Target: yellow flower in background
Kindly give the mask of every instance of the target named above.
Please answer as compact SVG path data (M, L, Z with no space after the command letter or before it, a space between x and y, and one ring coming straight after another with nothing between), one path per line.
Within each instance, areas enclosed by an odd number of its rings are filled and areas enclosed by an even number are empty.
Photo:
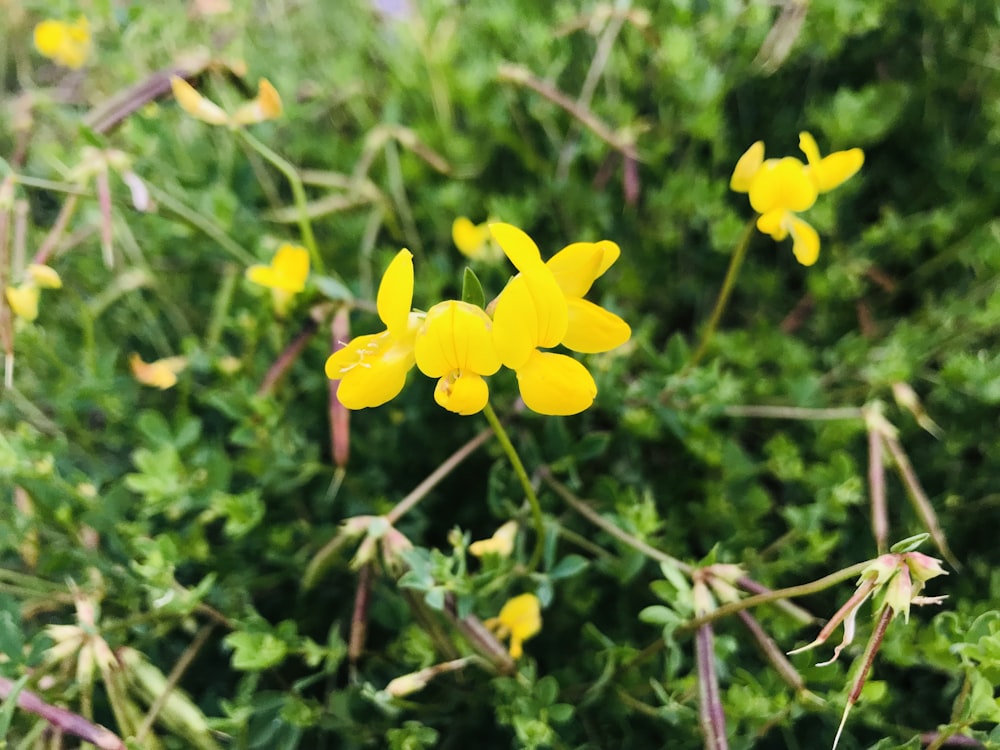
M305 248L287 243L280 245L270 264L260 264L249 267L246 272L247 279L253 283L270 288L272 292L275 308L279 314L284 314L294 295L304 290L309 271L309 254Z
M820 248L819 236L813 227L795 214L812 208L819 194L832 190L854 175L863 166L864 153L858 148L833 153L822 158L814 139L809 133L801 132L799 144L807 159L807 164L794 157L764 160L764 144L760 141L753 144L739 159L730 181L730 188L737 192L747 193L752 207L760 214L757 223L758 229L778 242L792 236L794 256L802 265L809 266L817 261Z
M607 351L629 339L630 329L620 318L582 299L594 281L618 258L619 250L615 243L576 243L567 247L547 264L542 262L537 246L526 233L509 224L496 223L489 225L493 236L520 273L509 282L498 298L494 312L494 342L502 363L515 371L521 395L528 408L546 415L569 415L581 412L592 404L597 392L593 378L583 365L569 356L542 350L562 344L581 352Z
M271 83L265 78L259 79L258 94L254 99L242 105L232 114L228 113L218 105L200 94L186 80L174 75L171 79L171 86L175 99L183 110L192 116L209 124L234 127L256 123L280 117L283 109L280 96Z
M27 274L33 283L40 288L54 289L58 289L62 288L62 281L59 275L54 269L49 266L40 264L30 264L27 268Z
M518 529L518 523L512 520L507 522L497 529L489 539L479 540L471 543L468 548L470 554L479 557L491 554L506 558L512 554Z
M509 652L512 658L517 659L523 655L523 642L531 638L539 632L541 628L540 602L534 594L527 593L517 596L507 601L503 606L498 616L485 621L485 626L491 630L499 637L504 639L509 637L510 641Z
M129 358L129 364L134 377L139 383L164 390L173 387L177 382L177 375L187 367L187 358L180 356L165 358L148 363L144 361L138 353L132 352Z
M415 360L420 371L429 377L439 378L435 391L435 401L445 409L463 415L470 415L482 411L488 400L488 387L483 377L494 374L502 366L493 345L491 319L482 309L465 302L450 300L435 304L428 312L415 340Z
M31 282L26 282L16 287L8 286L5 293L6 299L13 313L18 317L30 323L37 319L40 294L39 287Z
M452 227L452 234L453 242L462 254L473 260L481 260L494 263L502 257L502 251L492 240L488 223L474 224L466 217L459 217L454 220Z
M401 393L408 372L415 363L415 339L424 317L411 311L414 282L412 255L409 250L403 248L393 259L382 278L375 303L379 316L387 329L379 333L357 337L328 358L325 367L326 376L332 380L341 380L336 396L349 410L380 406Z
M73 69L79 69L84 65L91 50L91 37L89 23L86 18L82 17L71 23L55 20L44 20L34 28L34 44L39 53L60 65Z

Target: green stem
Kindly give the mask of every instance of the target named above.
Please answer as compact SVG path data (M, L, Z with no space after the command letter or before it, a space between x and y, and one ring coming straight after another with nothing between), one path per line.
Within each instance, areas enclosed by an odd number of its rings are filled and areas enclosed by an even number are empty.
M323 264L313 232L308 214L306 196L302 180L296 168L289 162L245 130L240 129L236 131L246 144L258 153L280 171L287 179L292 191L295 204L298 210L298 222L303 241L310 254L313 266L317 272L321 274L325 273Z
M535 547L528 565L529 572L536 570L541 562L544 548L545 536L544 522L539 501L523 464L506 431L491 405L487 403L483 412L493 431L504 450L524 490L531 509L533 523L536 534Z
M738 245L732 255L728 269L709 321L703 333L699 344L688 365L693 368L704 356L706 352L728 302L729 297L748 249L756 224L755 218L748 223Z

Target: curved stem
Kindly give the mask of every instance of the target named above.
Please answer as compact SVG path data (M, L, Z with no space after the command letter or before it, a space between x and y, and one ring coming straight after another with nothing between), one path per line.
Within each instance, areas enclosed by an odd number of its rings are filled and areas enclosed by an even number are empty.
M728 302L729 297L748 249L756 224L756 219L752 219L747 225L738 245L732 255L729 266L713 310L698 346L688 365L690 367L696 365L704 356Z
M318 273L325 273L323 264L308 215L306 197L302 180L296 168L289 162L248 132L238 128L237 133L243 139L245 143L269 162L285 176L290 186L298 213L298 222L303 242L309 252L313 266Z
M544 548L545 534L544 524L540 504L533 486L521 460L506 431L493 409L491 404L487 403L483 411L493 431L504 450L524 490L532 511L532 519L536 534L535 546L528 565L529 572L536 570L541 562Z

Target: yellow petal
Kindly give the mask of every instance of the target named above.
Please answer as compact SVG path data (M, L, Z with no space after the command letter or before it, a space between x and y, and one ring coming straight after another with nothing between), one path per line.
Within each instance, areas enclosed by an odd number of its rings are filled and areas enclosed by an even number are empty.
M27 274L39 288L58 289L62 287L62 282L60 276L54 269L49 266L40 264L30 264L27 268Z
M493 237L516 268L522 272L542 264L540 252L534 241L522 230L512 225L500 222L489 224L489 229Z
M46 57L52 58L61 49L67 36L66 24L60 21L50 19L41 22L34 27L34 44L39 53Z
M864 152L857 147L849 150L835 152L822 159L818 166L811 168L811 174L820 192L826 192L836 188L859 171L864 162Z
M469 553L479 558L489 554L495 554L504 557L509 557L513 551L518 527L517 521L509 521L504 524L488 539L473 542L468 546Z
M390 331L355 338L345 347L329 357L324 368L328 378L341 381L337 391L337 397L341 404L350 409L360 409L382 405L397 396L404 387L407 374L414 364L414 340L416 328L415 323L412 334L405 328L402 337L394 337Z
M612 350L628 341L631 335L631 328L623 319L599 306L583 299L568 299L569 323L565 337L561 343L567 348L580 353L598 353Z
M452 239L458 250L467 257L475 259L482 255L489 240L490 230L484 225L475 225L467 217L459 217L454 220L452 227Z
M540 602L534 594L522 594L507 601L496 618L501 626L509 632L511 637L510 652L512 657L517 658L521 655L521 644L538 633L541 628Z
M749 197L753 209L762 214L779 209L794 211L802 211L811 207L815 202L817 195L817 189L801 161L792 157L786 157L779 160L767 160L760 168L750 184Z
M278 282L278 288L295 293L301 292L305 287L305 283L309 273L309 253L305 248L287 243L280 246L272 260L272 265L276 273Z
M428 312L414 344L417 367L427 376L441 378L454 371L477 373L483 375L493 375L500 367L501 363L493 345L492 322L482 309L464 302L449 300L433 306Z
M144 362L138 354L133 352L129 358L130 367L136 380L142 384L163 390L173 387L177 382L177 373L183 370L186 365L186 357L173 357L161 359L150 363Z
M493 318L493 340L496 351L503 365L515 370L524 365L537 346L538 324L537 312L529 289L523 276L517 276L509 282L500 295L495 306Z
M763 141L757 141L749 147L747 151L741 156L736 165L730 181L730 187L733 191L743 193L748 192L753 179L761 167L764 161L765 146Z
M194 117L210 124L219 125L228 124L229 116L219 106L202 96L186 80L174 75L171 79L171 86L174 97L183 110Z
M451 412L466 416L478 413L486 406L489 396L487 383L480 375L470 372L453 372L439 379L434 393L436 403Z
M592 405L597 392L596 384L587 369L579 362L566 355L537 351L532 352L525 364L516 371L521 396L527 407L540 414L559 416L577 414Z
M262 78L259 82L258 93L255 99L240 106L233 114L231 122L236 125L246 125L278 118L282 112L282 104L279 93L267 79Z
M805 155L807 159L807 163L811 166L819 164L821 160L820 152L815 140L810 133L804 131L799 134L799 145L800 149Z
M614 243L591 243L582 242L571 244L564 248L547 261L546 265L552 273L559 287L567 297L582 297L587 294L593 283L602 272L601 267L604 263L605 249L602 245L612 246L617 253L608 252L616 258L621 252ZM607 263L605 270L611 264Z
M38 307L40 292L37 286L30 282L14 287L7 286L6 291L6 299L13 313L18 317L29 322L36 320L38 313Z
M560 289L552 272L543 263L520 273L529 291L536 315L535 345L549 349L559 344L565 335L568 324L568 310L566 297Z
M66 67L77 69L83 66L90 52L91 42L89 23L82 17L72 24L54 20L47 20L40 23L34 28L34 41L36 48L41 54Z
M790 215L788 211L784 209L779 209L762 214L758 219L756 223L758 230L765 234L770 235L775 241L782 241L787 237L788 231L787 227L788 225L787 219Z
M406 329L411 308L414 284L414 274L411 251L404 248L399 251L385 271L378 290L376 303L379 316L390 331L402 331Z
M818 258L820 247L820 239L815 229L805 221L790 214L789 221L789 231L793 239L793 252L799 263L805 266L812 266Z

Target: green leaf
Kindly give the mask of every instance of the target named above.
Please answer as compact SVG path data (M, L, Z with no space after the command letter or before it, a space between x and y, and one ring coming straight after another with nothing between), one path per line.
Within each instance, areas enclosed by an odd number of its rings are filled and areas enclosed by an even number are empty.
M348 302L353 300L354 296L348 287L338 280L332 277L317 275L310 275L309 280L323 296L332 301L343 301Z
M589 561L579 555L571 554L563 558L549 571L549 575L552 579L556 580L573 577L582 571L589 565Z
M287 644L270 633L250 632L234 632L225 637L224 644L233 650L232 659L233 668L242 671L261 671L275 666L283 662L287 655L288 649Z
M462 301L480 308L484 308L486 302L485 293L481 283L474 271L467 266L464 271L462 293Z

